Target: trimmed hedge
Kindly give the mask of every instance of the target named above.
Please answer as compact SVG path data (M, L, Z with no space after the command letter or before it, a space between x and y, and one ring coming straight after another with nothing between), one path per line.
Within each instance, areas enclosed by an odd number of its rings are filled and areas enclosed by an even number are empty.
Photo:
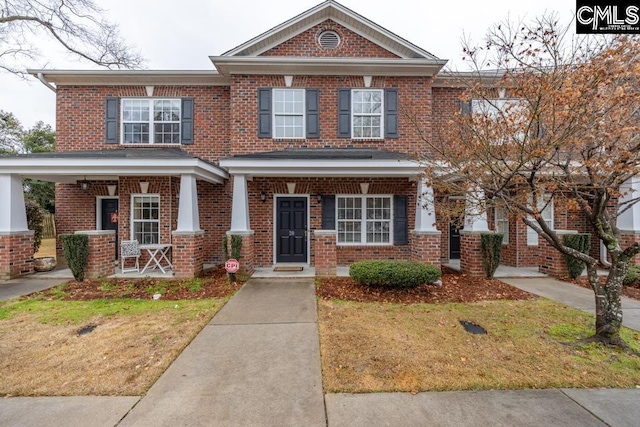
M366 260L351 264L349 272L351 278L363 285L393 288L416 287L424 284L433 283L440 279L441 275L440 269L432 265L413 261L391 260Z
M564 245L574 249L585 254L588 254L590 247L590 233L579 233L577 234L567 234L563 235L563 241ZM565 261L569 272L569 276L573 279L580 277L585 267L585 263L569 255L565 255Z
M42 240L44 231L44 215L42 210L39 204L29 199L25 199L25 204L28 229L34 231L33 249L35 254L38 250L41 245Z
M623 280L623 284L626 286L633 285L640 281L640 265L632 265L634 266L630 266Z
M83 281L84 279L85 268L87 264L89 251L88 236L84 234L61 234L60 238L63 246L64 256L69 267L76 281Z
M502 245L504 234L502 233L481 233L481 252L483 265L486 277L489 278L493 278L495 272L499 266L501 254Z

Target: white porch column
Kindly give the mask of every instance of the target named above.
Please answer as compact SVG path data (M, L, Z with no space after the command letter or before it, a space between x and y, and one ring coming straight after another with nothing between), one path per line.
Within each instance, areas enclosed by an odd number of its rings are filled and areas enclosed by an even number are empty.
M473 187L468 190L466 197L465 209L464 230L466 232L489 232L487 217L487 213L485 207L485 198L483 190L478 187Z
M634 176L623 184L620 189L622 194L618 202L619 210L625 209L617 218L617 227L622 231L640 231L640 200L639 200L631 206L627 206L632 200L640 198L640 176Z
M19 175L11 174L0 174L0 193L2 196L0 203L0 233L8 233L28 231L24 194L22 183L22 179Z
M438 231L436 225L436 219L434 195L433 188L427 185L424 180L419 180L417 184L416 212L415 221L415 232L434 232Z
M181 174L180 191L180 196L178 210L177 232L194 232L201 231L199 221L197 186L195 175L189 174Z
M232 210L231 229L229 232L232 234L245 234L251 232L250 226L249 209L247 184L247 180L244 174L234 175L233 187Z

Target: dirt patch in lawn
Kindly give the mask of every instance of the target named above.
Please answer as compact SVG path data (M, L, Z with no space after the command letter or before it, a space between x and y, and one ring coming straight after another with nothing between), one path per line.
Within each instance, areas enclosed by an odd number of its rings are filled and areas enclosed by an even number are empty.
M229 283L228 276L223 267L220 266L205 273L203 277L179 280L156 278L128 279L111 279L89 280L78 282L73 280L65 284L40 293L46 298L52 298L70 301L86 301L98 299L118 298L151 299L155 294L159 294L163 300L185 300L219 298L227 297L235 292L243 284L239 282Z
M360 285L348 277L338 277L322 278L318 280L317 296L325 300L330 300L334 299L361 302L384 302L409 304L416 303L444 303L448 302L463 303L491 300L525 300L538 298L536 296L506 284L498 280L473 277L444 268L441 287L433 285L425 285L415 288L390 289Z
M622 295L629 298L635 299L640 301L640 287L635 286L640 284L634 284L634 286L623 286L622 291ZM592 290L592 289L588 282L588 279L586 278L571 279L570 277L563 277L558 280L574 284L587 289ZM606 279L602 277L599 279L602 284L604 284Z

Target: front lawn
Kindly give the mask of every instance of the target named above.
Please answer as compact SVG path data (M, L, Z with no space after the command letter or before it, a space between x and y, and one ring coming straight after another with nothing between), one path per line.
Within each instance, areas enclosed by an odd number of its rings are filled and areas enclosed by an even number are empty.
M576 346L577 340L591 335L594 321L592 316L545 299L479 300L475 302L434 304L379 302L358 302L320 297L319 302L319 316L324 392L360 392L503 389L576 387L635 387L640 385L640 358L595 344ZM459 321L471 321L484 327L489 332L485 335L474 335L465 331ZM622 335L636 350L640 349L640 333L625 329ZM443 281L446 289L448 279L445 274ZM444 289L438 289L439 294L447 293ZM323 295L321 282L318 294ZM352 290L345 295L358 293Z
M23 298L0 302L0 396L122 395L142 395L147 390L197 334L212 318L241 284L228 284L225 273L217 271L202 279L175 281L144 279L136 281L113 280L73 282ZM153 300L153 294L161 294L160 300Z

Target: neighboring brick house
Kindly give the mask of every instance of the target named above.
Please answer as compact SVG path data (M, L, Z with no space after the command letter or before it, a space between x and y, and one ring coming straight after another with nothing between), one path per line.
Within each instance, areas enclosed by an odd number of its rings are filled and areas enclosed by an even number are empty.
M93 71L31 70L43 83L55 84L57 113L57 153L0 160L0 188L11 196L8 205L0 208L0 247L27 247L30 237L20 211L23 176L56 181L56 220L58 233L114 229L116 242L135 238L142 243L171 242L176 276L198 275L204 263L223 263L222 241L225 234L242 236L242 266L250 273L254 267L293 263L315 266L317 274L335 274L335 267L366 258L411 259L438 264L460 256L475 241L436 219L433 206L419 201L434 194L421 179L420 156L429 155L422 138L430 138L435 124L447 122L460 108L461 90L439 75L446 62L337 3L329 0L219 56L210 57L215 71ZM503 259L512 266L538 265L538 246L523 224L501 216L500 210L487 221L468 222L467 231L483 231L490 225L509 234ZM0 275L11 276L30 271L29 263L19 251L0 251L0 262L7 266ZM478 259L462 261L463 267L476 272Z

